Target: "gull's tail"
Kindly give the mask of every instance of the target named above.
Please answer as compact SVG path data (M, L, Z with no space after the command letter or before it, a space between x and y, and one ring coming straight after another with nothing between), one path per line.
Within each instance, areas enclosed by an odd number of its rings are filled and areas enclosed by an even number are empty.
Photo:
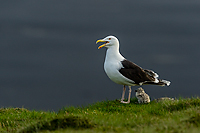
M168 86L172 83L170 81L157 79L158 82L153 82L151 81L143 83L147 85L148 84L155 85L164 86L167 85Z
M172 83L170 81L164 80L159 81L168 86Z
M163 86L167 85L168 87L171 83L172 82L165 80L161 80L157 78L159 77L158 74L151 70L145 69L144 70L148 75L154 79L155 80L145 82L144 84L150 84Z

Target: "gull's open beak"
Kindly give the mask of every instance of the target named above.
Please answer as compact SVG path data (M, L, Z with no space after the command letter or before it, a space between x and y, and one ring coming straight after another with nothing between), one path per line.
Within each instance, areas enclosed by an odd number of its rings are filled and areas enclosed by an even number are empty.
M97 39L96 44L100 42L106 42L106 43L99 46L98 49L103 48L101 47L107 46L105 45L109 42L107 41L102 40L98 40Z

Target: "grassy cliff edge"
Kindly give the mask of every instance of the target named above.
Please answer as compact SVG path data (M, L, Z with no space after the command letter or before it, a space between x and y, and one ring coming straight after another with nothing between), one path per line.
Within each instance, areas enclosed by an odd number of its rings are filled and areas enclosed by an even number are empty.
M84 107L67 107L62 109L58 112L33 111L22 108L0 108L0 132L19 132L23 133L30 132L84 132L147 132L186 132L195 133L200 131L200 98L188 98L186 99L180 98L177 100L172 101L170 100L166 100L158 103L153 101L148 104L138 104L136 98L132 98L130 104L123 104L118 101L120 100L98 102Z

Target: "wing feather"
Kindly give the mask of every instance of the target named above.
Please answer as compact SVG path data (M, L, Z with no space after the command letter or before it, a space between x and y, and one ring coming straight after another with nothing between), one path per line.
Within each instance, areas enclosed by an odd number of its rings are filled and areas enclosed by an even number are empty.
M159 76L158 75L152 71L150 70L146 70L145 68L145 70L140 67L132 62L131 62L127 60L124 60L121 62L123 67L118 71L124 76L133 81L137 84L139 84L147 82L153 82L155 81L155 77Z

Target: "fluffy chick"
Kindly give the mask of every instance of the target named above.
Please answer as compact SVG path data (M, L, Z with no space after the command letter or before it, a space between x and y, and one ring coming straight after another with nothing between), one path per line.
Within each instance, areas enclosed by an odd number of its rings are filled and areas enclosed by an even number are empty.
M139 87L136 91L135 89L137 100L138 98L138 103L149 103L150 102L150 98L148 94L146 94L144 90L140 87L140 89Z

